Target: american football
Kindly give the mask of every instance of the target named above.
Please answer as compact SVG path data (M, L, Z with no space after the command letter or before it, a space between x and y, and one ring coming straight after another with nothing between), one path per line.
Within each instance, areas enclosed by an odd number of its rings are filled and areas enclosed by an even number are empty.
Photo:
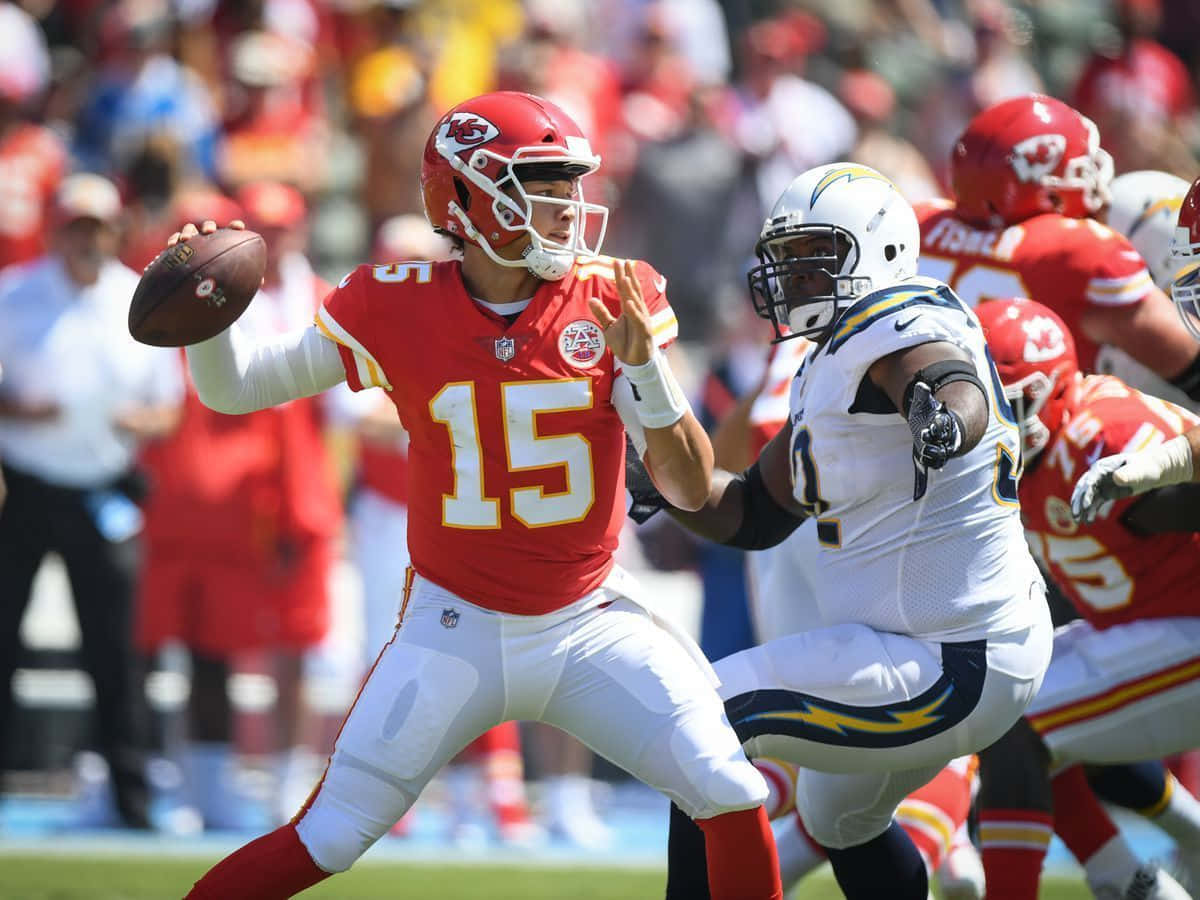
M244 312L261 285L266 265L266 245L260 234L247 230L219 229L211 234L199 235L164 250L144 271L131 302L128 318L129 332L139 342L156 346L185 346L212 338L228 327Z

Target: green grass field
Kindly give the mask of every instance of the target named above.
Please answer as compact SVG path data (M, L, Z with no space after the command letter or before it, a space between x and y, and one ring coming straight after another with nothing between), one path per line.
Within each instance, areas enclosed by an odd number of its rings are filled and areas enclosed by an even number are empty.
M654 870L625 870L598 868L538 868L455 865L449 862L444 865L363 864L302 894L306 900L466 900L633 900L662 897L664 874ZM181 897L208 865L202 860L105 858L3 855L0 859L0 900L170 900ZM792 896L792 900L831 900L840 896L826 870L808 878ZM1081 900L1090 896L1081 881L1045 879L1042 900Z

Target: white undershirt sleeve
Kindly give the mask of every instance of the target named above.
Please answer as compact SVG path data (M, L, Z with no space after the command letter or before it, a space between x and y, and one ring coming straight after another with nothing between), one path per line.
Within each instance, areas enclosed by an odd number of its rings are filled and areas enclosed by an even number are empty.
M260 410L292 400L315 395L345 381L345 371L336 344L325 337L313 326L283 335L262 339L246 336L235 324L214 338L185 348L191 374L201 401L215 411L228 414L240 414Z

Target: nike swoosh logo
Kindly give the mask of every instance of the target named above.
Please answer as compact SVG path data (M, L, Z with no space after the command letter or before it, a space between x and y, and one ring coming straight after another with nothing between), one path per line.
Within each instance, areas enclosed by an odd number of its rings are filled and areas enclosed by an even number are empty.
M655 289L660 293L665 293L667 282L666 276L658 275L653 282Z
M903 322L897 321L894 325L895 330L899 332L904 330L915 321L920 316L914 316Z

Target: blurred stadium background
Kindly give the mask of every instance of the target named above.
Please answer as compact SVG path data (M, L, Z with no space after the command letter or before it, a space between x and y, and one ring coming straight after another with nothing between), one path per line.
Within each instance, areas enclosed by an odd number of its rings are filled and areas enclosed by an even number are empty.
M970 115L1003 97L1040 89L1075 103L1096 120L1119 171L1154 167L1190 179L1200 173L1200 4L1192 0L782 0L277 0L8 0L0 3L0 269L41 254L53 188L67 171L103 173L122 190L121 260L139 272L181 222L224 214L226 199L248 184L272 180L295 186L307 204L306 255L331 284L358 262L375 258L421 209L417 183L421 146L438 113L462 99L498 87L545 94L575 115L605 160L587 192L614 210L605 252L648 259L669 278L681 329L677 370L712 423L759 380L767 331L749 309L743 274L767 206L795 172L847 157L887 172L913 202L946 193L947 151ZM212 861L272 821L265 715L276 699L276 686L255 653L238 659L231 687L245 804L240 830L203 833L175 818L179 773L164 755L153 770L156 831L137 834L115 829L103 760L89 748L92 685L79 667L79 635L61 562L52 555L42 569L21 632L23 648L14 685L19 716L3 739L5 792L0 799L0 898L176 896ZM487 828L451 837L452 790L435 783L407 837L380 841L359 870L312 890L313 897L539 896L623 897L656 895L665 853L665 802L597 762L596 804L615 834L607 850L593 853L553 839L530 850L502 846ZM664 523L623 536L623 561L716 658L741 625L704 619L704 596L741 589L740 558L698 546ZM343 534L333 589L333 628L305 662L305 687L327 742L356 690L363 644L362 585ZM146 681L158 749L168 746L190 688L186 655L166 651ZM1139 852L1149 856L1166 850L1147 828L1131 824ZM833 882L820 876L796 896L829 897ZM353 469L353 450L332 436L341 471ZM1086 895L1066 880L1048 886L1046 897ZM535 810L540 761L526 753ZM156 855L186 857L159 870L142 861ZM1050 866L1069 876L1071 863L1058 847ZM477 867L498 860L514 865L495 872Z

